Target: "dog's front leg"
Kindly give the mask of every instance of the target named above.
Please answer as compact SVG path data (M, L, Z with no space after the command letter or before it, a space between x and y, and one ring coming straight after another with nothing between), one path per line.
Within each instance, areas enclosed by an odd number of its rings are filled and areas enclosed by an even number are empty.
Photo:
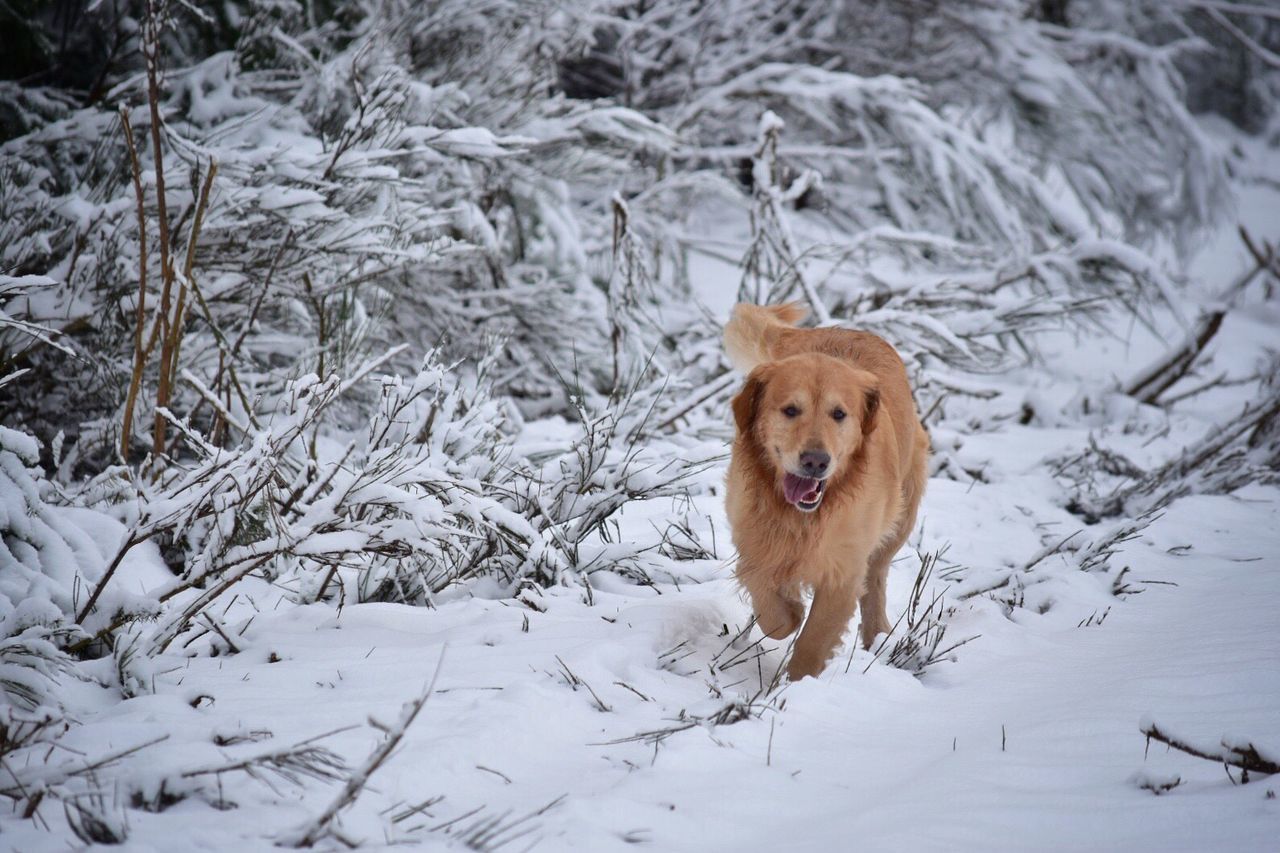
M748 592L758 625L763 633L772 639L781 640L791 635L800 624L804 616L803 603L796 597L787 595L779 588L776 580L765 575L740 568L738 573L739 579Z
M861 643L864 649L870 649L875 637L882 633L890 633L892 628L886 613L886 587L889 565L900 543L896 543L890 548L884 548L872 558L866 580L866 587L860 599L861 617Z
M806 676L817 676L822 672L848 626L857 606L859 589L856 584L830 581L817 587L809 615L796 642L788 669L789 678L794 682Z

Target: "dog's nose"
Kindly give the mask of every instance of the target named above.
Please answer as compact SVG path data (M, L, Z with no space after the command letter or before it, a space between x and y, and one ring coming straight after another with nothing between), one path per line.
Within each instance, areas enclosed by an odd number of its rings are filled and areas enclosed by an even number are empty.
M822 451L805 451L800 454L800 463L805 475L814 478L819 478L826 473L831 459L830 454Z

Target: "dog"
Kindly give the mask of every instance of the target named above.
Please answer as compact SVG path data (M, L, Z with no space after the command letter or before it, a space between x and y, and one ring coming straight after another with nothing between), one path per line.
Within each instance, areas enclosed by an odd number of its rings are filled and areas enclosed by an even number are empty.
M891 344L873 333L833 328L797 329L807 312L799 305L762 306L738 304L724 330L724 345L733 365L749 375L731 404L736 429L727 481L726 508L738 554L736 576L750 598L759 627L769 638L786 639L804 622L787 669L792 681L822 673L860 603L862 611L860 634L864 649L880 634L892 630L886 615L886 581L889 564L913 528L927 479L929 439L916 410L903 361ZM814 598L806 621L802 593L811 588Z

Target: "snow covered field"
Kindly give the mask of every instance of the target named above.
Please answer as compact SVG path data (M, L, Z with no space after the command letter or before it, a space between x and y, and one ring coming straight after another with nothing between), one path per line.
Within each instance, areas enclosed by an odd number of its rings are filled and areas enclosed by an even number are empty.
M1274 556L1280 497L1274 489L1249 489L1233 497L1185 498L1122 555L1146 585L1144 594L1117 602L1094 577L1063 577L1048 612L1008 619L997 604L980 598L959 606L952 631L982 635L922 681L856 651L850 667L758 697L760 672L769 680L781 661L781 649L730 642L748 615L722 567L707 565L707 581L650 592L598 593L594 608L569 595L543 597L544 612L477 598L430 609L358 604L337 615L323 605L257 618L237 656L159 662L155 694L120 703L85 720L68 745L94 753L170 735L169 745L131 763L129 776L143 787L185 767L219 764L350 725L358 728L321 741L355 764L375 745L379 734L363 724L366 713L388 722L434 678L436 688L399 749L341 823L351 837L452 849L446 831L465 839L491 817L498 820L494 841L526 832L510 849L622 850L637 842L659 850L867 849L978 850L1267 850L1273 848L1277 816L1269 779L1235 785L1220 766L1152 747L1146 758L1138 719L1149 712L1173 730L1211 738L1230 731L1274 740L1280 685ZM130 850L271 849L271 838L307 821L334 793L333 785L281 790L228 773L223 786L239 808L220 813L198 798L154 815L132 810ZM939 488L928 499L938 536L977 526L977 515L961 489ZM9 821L4 842L15 850L52 849L52 837L30 822ZM1131 781L1140 771L1181 776L1181 786L1158 798ZM759 707L738 723L684 725L754 697ZM901 606L912 560L903 559L890 599ZM982 536L1015 538L1020 516L1013 515ZM1081 616L1111 608L1102 624L1080 627ZM392 818L436 797L444 798L397 823ZM251 742L220 748L213 739L238 736Z
M371 722L394 723L404 703L431 692L402 742L340 819L340 837L378 844L410 843L431 849L656 850L1273 850L1280 822L1277 782L1263 776L1241 785L1239 771L1146 743L1138 724L1147 715L1185 738L1214 742L1226 733L1251 738L1260 749L1280 749L1280 557L1280 488L1251 485L1228 495L1183 496L1116 552L1105 572L1083 572L1062 552L1016 571L1082 526L1066 512L1044 462L1085 444L1089 430L1031 423L964 435L937 430L934 443L981 480L933 479L912 544L920 554L942 552L925 596L946 626L941 649L965 641L920 676L848 647L821 679L779 684L785 648L747 630L750 614L734 584L718 485L723 467L707 471L692 510L661 498L626 508L621 537L642 541L678 509L697 520L695 536L718 545L720 559L670 564L680 575L647 588L595 575L592 606L573 588L530 589L517 600L447 595L433 609L383 604L280 606L288 597L264 581L245 587L223 617L235 633L235 654L189 656L178 649L145 664L151 681L136 697L119 702L114 688L80 685L72 703L77 721L49 765L166 739L119 761L101 795L129 826L128 850L268 849L315 818L342 785L305 778L295 787L266 769L199 774L313 739L354 768L383 738ZM1145 359L1114 340L1063 341L1059 371L999 377L1006 394L1046 399ZM1244 368L1274 341L1275 305L1252 299L1230 316L1213 363ZM5 817L0 845L21 852L65 847L61 814L40 821ZM1173 434L1198 434L1234 404L1225 392L1170 419ZM921 558L905 548L891 573L890 617L905 611ZM1207 248L1193 268L1208 279L1227 280L1239 255L1226 239ZM1154 431L1103 428L1097 435L1113 449L1138 456ZM1277 209L1274 192L1249 192L1241 200L1243 221L1262 227ZM167 572L154 552L130 566L132 584L162 583ZM1181 782L1159 797L1139 784ZM534 422L532 439L558 440Z

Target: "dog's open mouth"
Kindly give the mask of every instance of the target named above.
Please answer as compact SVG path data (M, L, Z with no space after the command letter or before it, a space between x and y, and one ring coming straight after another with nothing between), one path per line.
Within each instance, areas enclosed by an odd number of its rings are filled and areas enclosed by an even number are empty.
M785 498L791 504L802 511L809 512L816 510L821 503L824 495L826 480L804 477L786 472L783 485Z

